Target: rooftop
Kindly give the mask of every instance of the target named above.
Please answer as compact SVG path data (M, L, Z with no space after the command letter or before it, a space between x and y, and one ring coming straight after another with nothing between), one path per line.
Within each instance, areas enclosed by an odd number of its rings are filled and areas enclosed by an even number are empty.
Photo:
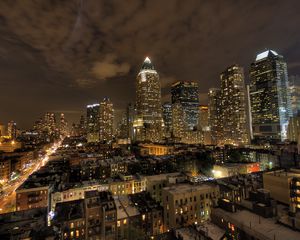
M150 57L146 57L142 65L141 70L154 70L154 68L153 64L152 64L150 59L148 58Z
M269 240L278 239L293 240L300 239L300 233L292 230L282 225L276 223L272 219L268 218L259 217L259 216L249 211L245 210L240 211L233 213L228 212L222 209L218 208L213 210L213 214L217 214L218 216L222 216L225 220L229 221L237 226L247 232L251 232L252 235L256 236L260 239L271 239Z
M170 193L175 195L178 194L188 193L192 192L210 190L218 185L212 184L203 184L199 185L181 184L177 184L177 185L169 187L166 187L162 190L166 191L170 192Z
M256 57L256 60L254 61L259 61L266 58L270 56L278 56L278 53L272 50L267 50L263 52L258 54Z
M57 204L55 210L55 215L54 220L56 220L59 222L73 220L77 219L84 218L84 200L82 199L78 200L71 201L58 203Z

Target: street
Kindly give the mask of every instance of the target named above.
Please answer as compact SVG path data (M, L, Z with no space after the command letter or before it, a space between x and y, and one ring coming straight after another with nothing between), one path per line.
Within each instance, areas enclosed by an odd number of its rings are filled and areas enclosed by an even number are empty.
M2 189L3 193L0 197L0 214L6 213L8 212L15 211L16 189L25 182L28 177L33 173L38 170L47 163L51 154L55 153L61 142L60 142L53 144L50 148L46 150L46 152L45 156L35 161L35 164L33 164L28 168L22 172L22 173L17 179L12 182L9 182L4 185Z

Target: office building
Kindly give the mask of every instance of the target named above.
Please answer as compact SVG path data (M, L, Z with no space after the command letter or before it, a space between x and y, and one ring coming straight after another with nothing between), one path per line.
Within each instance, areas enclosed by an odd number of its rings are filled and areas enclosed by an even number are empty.
M162 107L163 109L163 117L165 128L165 133L166 137L170 137L172 132L172 107L171 103L165 102L167 103L164 103Z
M220 76L221 82L221 110L222 132L222 140L223 144L236 144L234 145L247 144L248 142L248 138L246 122L246 103L245 94L244 73L243 68L237 65L229 66Z
M297 116L290 117L288 124L287 133L287 140L294 142L298 142L299 135L300 133L300 116L298 115L299 116L295 115Z
M291 111L293 116L295 116L299 114L300 112L300 76L298 75L294 75L289 77L289 90L291 98Z
M88 142L95 142L99 141L99 118L100 104L93 104L91 105L87 105L87 115L86 119L87 125L86 124L87 132L87 138Z
M100 141L105 141L109 142L112 141L114 133L113 131L113 127L114 113L113 105L109 98L104 98L102 102L100 103L99 122L99 137Z
M12 139L16 139L17 135L17 127L16 122L12 121L11 120L8 124L8 129L7 133L8 131L8 136Z
M255 140L270 141L284 141L287 137L287 127L289 118L291 115L290 98L290 94L288 90L288 80L287 65L282 56L272 50L267 50L257 55L255 61L251 64L250 71L250 90L251 110L252 118L253 136Z
M138 74L136 84L136 104L137 114L133 124L134 128L135 140L141 141L161 142L163 135L164 122L163 124L161 101L161 88L158 74L153 65L147 56Z
M199 113L199 97L198 84L195 82L177 82L173 84L171 88L171 92L172 104L179 104L182 106L183 112L182 119L183 117L184 129L187 130L193 130L198 127Z
M211 135L211 140L212 144L218 144L221 142L222 138L222 134L223 124L221 120L221 90L217 88L211 88L210 90L209 88L208 99L208 116L209 124Z

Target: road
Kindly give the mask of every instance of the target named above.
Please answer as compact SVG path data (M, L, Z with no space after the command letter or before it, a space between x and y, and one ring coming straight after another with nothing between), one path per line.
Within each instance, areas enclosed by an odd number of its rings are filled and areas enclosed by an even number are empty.
M50 155L56 152L57 148L60 146L61 142L60 142L53 144L50 148L46 150L46 152L45 156L41 157L42 158L36 160L31 166L24 171L22 173L17 179L4 185L2 189L3 193L0 197L0 214L6 213L8 212L15 211L16 207L15 205L16 199L16 194L15 192L18 187L25 182L28 177L33 173L38 170L48 162L49 158Z

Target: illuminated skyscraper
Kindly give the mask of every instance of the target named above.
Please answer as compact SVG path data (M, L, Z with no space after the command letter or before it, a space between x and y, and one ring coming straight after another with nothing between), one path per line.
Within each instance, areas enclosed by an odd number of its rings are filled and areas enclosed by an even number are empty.
M100 106L97 102L96 104L88 105L87 106L87 115L86 119L87 125L86 124L87 130L87 141L90 142L95 142L99 141L99 112Z
M179 140L183 139L186 131L185 130L185 125L183 116L184 114L183 106L178 102L172 104L172 126L173 136Z
M211 134L209 124L209 115L208 106L206 105L200 105L199 108L199 118L198 125L199 130L201 130L203 135L203 144L207 145L211 144Z
M209 130L208 115L208 106L206 105L200 105L199 108L199 119L198 123L199 125L199 129L201 129L203 131L207 131Z
M171 91L172 99L172 104L179 103L180 103L183 109L184 114L183 115L183 121L185 125L184 128L187 130L193 130L198 127L199 109L199 99L198 84L195 82L177 82L172 85Z
M136 102L137 114L136 118L134 122L135 139L139 141L146 141L157 142L161 141L163 134L163 123L161 101L161 88L158 74L153 65L147 56L138 74L136 84Z
M296 115L300 114L300 77L299 75L289 76L289 90L291 98L291 109L293 116L298 116Z
M211 88L210 90L209 88L208 99L208 117L211 134L211 138L212 144L218 144L221 142L222 138L222 134L223 124L221 120L221 90L217 88Z
M250 88L251 110L252 117L253 137L257 140L265 140L284 141L287 137L287 128L289 117L291 116L290 99L290 95L288 89L288 84L287 65L284 61L282 56L272 50L267 50L257 55L255 61L251 64L250 73L250 77L251 83Z
M8 136L12 139L16 139L17 135L17 127L16 122L12 121L11 120L8 124Z
M163 109L163 117L165 128L166 137L170 137L172 132L172 106L171 104L167 102L168 103L164 103L162 107Z
M60 116L60 133L62 136L66 136L68 133L68 124L66 119L65 118L64 113L61 113Z
M113 105L109 98L104 98L102 102L100 103L99 122L99 137L100 141L111 141L113 138L114 133L113 130L113 126L114 114Z
M246 102L244 77L244 73L243 68L235 65L229 67L220 75L221 83L221 110L222 132L223 144L248 144L248 133L246 123Z

